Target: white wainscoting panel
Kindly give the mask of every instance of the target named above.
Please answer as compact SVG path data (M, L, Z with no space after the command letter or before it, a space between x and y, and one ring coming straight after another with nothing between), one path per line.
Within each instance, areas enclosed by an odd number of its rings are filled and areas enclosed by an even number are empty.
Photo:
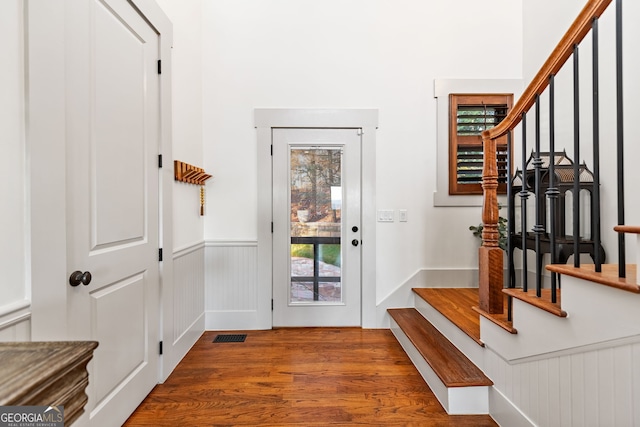
M31 307L29 301L20 301L1 307L0 308L0 342L14 342L31 341Z
M206 318L205 325L207 330L230 330L257 329L258 314L257 293L257 242L237 241L217 241L205 243L205 308Z
M173 294L174 308L174 343L180 340L183 336L191 331L196 323L203 317L204 311L204 244L200 244L193 247L174 253L174 290Z
M173 283L172 302L173 306L172 335L173 341L165 353L166 357L171 357L171 367L176 366L202 334L204 330L204 242L173 252Z
M510 364L492 351L486 351L485 373L495 382L496 396L513 406L511 414L503 409L494 410L494 406L503 406L504 402L493 400L491 414L500 425L522 425L513 421L516 410L535 425L546 426L578 427L601 426L623 427L640 425L640 410L636 404L640 391L640 337L610 342L608 347L587 349L570 354L556 354L544 359L534 358L528 361Z

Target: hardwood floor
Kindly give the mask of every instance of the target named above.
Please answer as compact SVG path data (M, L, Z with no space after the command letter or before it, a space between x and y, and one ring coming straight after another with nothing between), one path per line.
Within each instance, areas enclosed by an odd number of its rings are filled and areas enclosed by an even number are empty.
M246 331L247 337L244 343L211 343L219 332L205 332L164 384L158 384L129 419L124 426L225 426L229 425L258 426L322 426L326 425L409 426L497 426L489 416L448 416L389 330L375 330L355 328L286 328L267 331Z

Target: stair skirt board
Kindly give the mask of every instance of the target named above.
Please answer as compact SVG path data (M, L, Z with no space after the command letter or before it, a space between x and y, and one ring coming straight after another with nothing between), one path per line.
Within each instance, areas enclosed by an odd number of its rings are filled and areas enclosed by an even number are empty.
M518 427L536 427L535 423L529 419L526 415L495 387L493 387L489 393L489 400L491 409L490 414L499 426Z
M419 372L449 415L489 414L489 386L457 387L447 388L400 328L394 319L390 318L391 330Z

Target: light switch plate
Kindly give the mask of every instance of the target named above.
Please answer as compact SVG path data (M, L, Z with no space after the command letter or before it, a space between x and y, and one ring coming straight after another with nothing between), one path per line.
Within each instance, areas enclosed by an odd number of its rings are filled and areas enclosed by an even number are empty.
M394 210L378 210L377 213L378 222L394 222L395 219Z
M405 209L401 209L403 210L399 210L399 222L407 222L408 220L407 214L407 210Z

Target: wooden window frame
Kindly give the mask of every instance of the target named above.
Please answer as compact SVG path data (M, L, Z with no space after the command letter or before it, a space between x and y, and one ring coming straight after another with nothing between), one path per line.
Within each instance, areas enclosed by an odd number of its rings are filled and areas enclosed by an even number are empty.
M482 139L481 135L458 135L457 120L458 107L468 105L506 105L508 111L513 107L513 94L449 94L449 195L481 195L483 192L481 183L458 183L458 152L460 146L477 146L482 149ZM501 168L506 171L506 161L507 139L505 135L497 140L498 152L503 153L499 158L499 171ZM498 188L498 194L506 194L506 177L499 177L500 182ZM512 171L507 171L505 175L510 176Z

